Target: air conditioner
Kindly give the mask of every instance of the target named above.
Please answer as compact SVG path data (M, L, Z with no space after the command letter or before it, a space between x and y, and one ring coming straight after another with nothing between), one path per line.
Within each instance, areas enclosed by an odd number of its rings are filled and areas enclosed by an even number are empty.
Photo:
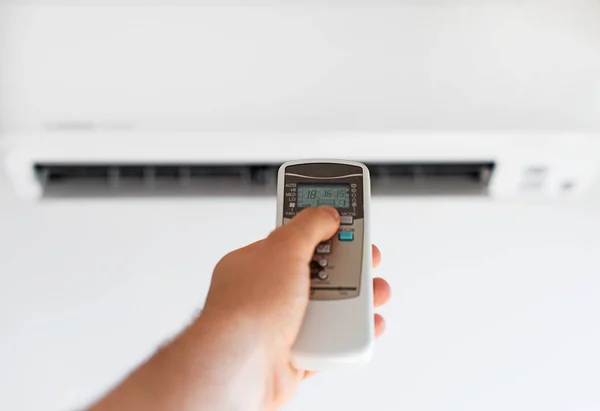
M497 2L480 6L453 1L423 6L409 1L389 4L275 2L233 7L208 2L174 6L167 2L141 8L142 2L107 7L84 1L74 5L49 1L24 6L5 4L0 8L0 137L5 169L19 195L33 199L92 197L273 195L276 167L286 160L304 158L342 158L363 161L371 168L375 195L425 195L523 199L584 198L599 189L600 137L600 8L593 2L569 2L564 4Z

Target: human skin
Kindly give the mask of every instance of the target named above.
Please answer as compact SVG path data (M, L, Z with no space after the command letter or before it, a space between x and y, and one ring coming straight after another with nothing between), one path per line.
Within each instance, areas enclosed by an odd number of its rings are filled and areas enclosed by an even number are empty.
M199 410L220 411L273 411L282 407L296 392L301 381L315 373L310 370L298 370L291 365L290 352L301 326L308 303L310 286L309 263L318 244L334 235L339 227L339 213L332 207L319 207L302 210L290 223L276 229L266 238L234 251L223 257L215 267L205 306L201 314L183 331L90 408L90 411L134 410L153 411ZM375 307L379 307L390 299L390 288L387 281L376 277L373 281ZM385 323L381 315L375 314L375 336L379 337L385 329ZM379 250L373 245L373 264L376 268L382 259Z

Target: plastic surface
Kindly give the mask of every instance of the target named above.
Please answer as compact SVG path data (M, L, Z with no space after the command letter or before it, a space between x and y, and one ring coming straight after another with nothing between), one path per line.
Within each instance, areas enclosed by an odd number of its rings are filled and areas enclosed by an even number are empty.
M324 162L334 162L360 166L364 170L364 239L360 293L358 297L346 300L328 301L311 301L308 306L304 322L292 351L292 362L296 368L306 370L320 370L365 364L371 359L374 349L374 319L372 273L372 251L370 229L370 180L368 168L359 162L338 160L319 159L287 162L280 167L278 175L277 226L283 225L283 192L282 188L286 168L293 164Z

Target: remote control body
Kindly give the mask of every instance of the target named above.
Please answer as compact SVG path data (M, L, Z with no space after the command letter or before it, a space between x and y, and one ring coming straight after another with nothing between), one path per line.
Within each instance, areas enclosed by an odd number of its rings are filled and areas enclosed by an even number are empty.
M292 351L292 362L297 368L305 370L321 370L368 362L372 356L374 341L374 319L372 274L372 245L370 237L370 177L368 168L363 164L354 161L332 160L302 160L287 162L280 167L278 175L278 193L277 226L284 225L303 209L309 207L327 205L335 207L340 214L341 223L338 231L333 237L317 246L310 267L311 284L310 289L310 300L303 324Z

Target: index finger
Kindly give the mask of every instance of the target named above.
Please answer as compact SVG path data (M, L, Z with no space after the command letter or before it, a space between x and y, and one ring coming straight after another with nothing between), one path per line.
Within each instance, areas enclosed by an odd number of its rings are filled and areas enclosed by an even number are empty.
M317 245L321 242L330 238L337 232L340 222L339 214L335 208L328 206L322 206L320 207L311 207L303 210L299 213L286 224L273 231L268 237L268 241L275 243L279 246L283 246L295 252L297 256L307 261L311 260Z

